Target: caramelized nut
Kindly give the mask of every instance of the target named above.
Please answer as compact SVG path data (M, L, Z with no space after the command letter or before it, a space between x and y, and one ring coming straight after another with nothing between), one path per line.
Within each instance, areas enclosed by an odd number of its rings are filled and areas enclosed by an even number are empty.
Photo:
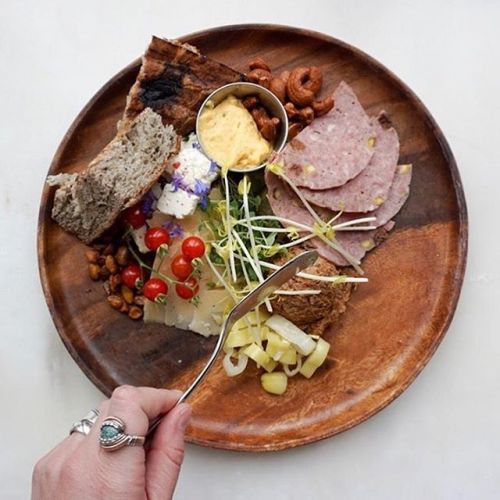
M313 101L317 92L316 89L321 87L322 81L316 70L320 69L316 67L312 67L316 69L304 67L299 67L294 69L291 73L287 83L287 95L294 104L301 107L310 105Z
M100 269L99 265L92 263L88 265L88 273L90 278L94 281L95 281L99 280L100 276Z
M296 123L292 123L289 127L288 134L288 139L289 141L295 137L302 131L304 127L301 123L295 122Z
M327 113L332 109L334 105L334 101L333 97L328 97L320 101L317 101L313 102L311 106L314 111L314 116L317 117L321 116Z
M258 57L250 61L248 65L250 70L259 69L266 70L264 71L271 72L270 68L267 64L262 58Z
M139 307L135 305L134 305L132 306L131 306L128 312L128 315L131 319L136 320L140 319L143 315L143 310Z
M117 295L111 295L107 297L107 300L110 306L115 309L119 310L121 309L123 305L123 301L121 297Z
M116 274L118 271L118 266L113 255L106 255L105 260L105 265L111 274Z
M308 106L301 109L297 109L295 105L291 102L285 104L285 109L290 120L299 122L306 125L311 123L314 118L314 112L312 107Z
M281 102L285 104L286 96L286 86L285 82L278 77L273 77L275 78L272 78L269 84L269 90L276 95Z
M85 257L86 255L87 262L95 264L97 263L99 255L99 253L97 250L93 249L90 249L85 252Z
M250 95L245 97L242 101L243 106L248 110L251 110L255 108L259 105L259 101L258 97Z
M134 300L134 294L132 290L128 287L126 285L122 285L121 288L121 294L123 298L127 304L133 304Z
M118 264L123 267L123 266L127 266L129 262L130 256L128 248L125 246L120 246L117 251L115 255L115 259Z
M290 71L286 70L282 72L281 72L279 76L279 77L285 84L288 82L290 75Z
M254 69L248 73L248 77L251 82L256 83L268 89L269 84L271 80L272 76L270 72L263 69Z
M316 96L321 89L323 81L323 77L322 72L320 68L316 66L311 66L309 69L309 75L308 80L304 82L304 87L312 91Z

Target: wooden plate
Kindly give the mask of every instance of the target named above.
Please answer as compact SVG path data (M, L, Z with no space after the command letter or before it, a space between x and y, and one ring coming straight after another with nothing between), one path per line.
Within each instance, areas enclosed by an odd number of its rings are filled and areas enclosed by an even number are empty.
M331 91L342 79L351 84L369 115L386 109L400 135L402 162L415 165L409 200L396 218L397 226L388 240L364 259L364 269L371 282L358 288L344 316L326 338L333 344L327 365L310 380L294 378L283 398L264 393L254 370L234 379L226 378L219 364L192 398L194 414L187 436L189 442L219 448L253 451L276 450L296 446L332 436L363 421L386 406L407 388L430 358L443 337L455 310L465 269L467 242L467 215L463 191L456 164L442 132L419 99L387 69L359 50L328 36L299 29L265 25L242 25L212 29L182 38L195 45L205 54L244 72L248 60L257 55L265 58L276 71L301 64L322 66L327 91ZM38 243L40 275L48 305L64 345L88 377L107 395L119 384L183 388L193 379L214 343L193 333L133 321L108 308L101 285L89 281L84 256L85 246L51 222L52 191L44 188L40 212ZM81 171L114 134L125 103L125 97L139 70L139 59L111 79L83 109L63 139L50 168L51 173Z

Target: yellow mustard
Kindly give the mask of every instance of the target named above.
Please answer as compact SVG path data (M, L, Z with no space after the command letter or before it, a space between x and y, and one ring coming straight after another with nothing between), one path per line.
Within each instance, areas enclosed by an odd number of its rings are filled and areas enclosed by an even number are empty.
M262 137L251 114L235 96L231 95L214 107L206 106L200 115L199 130L200 140L206 154L216 162L224 170L234 168L242 170L249 169L262 164L272 152L272 145Z

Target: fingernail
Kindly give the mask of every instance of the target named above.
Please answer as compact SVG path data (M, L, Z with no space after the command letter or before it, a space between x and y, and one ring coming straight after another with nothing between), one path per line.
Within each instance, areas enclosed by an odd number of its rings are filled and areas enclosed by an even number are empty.
M191 417L191 408L188 404L181 406L183 407L179 410L180 414L178 418L178 427L180 431L184 433L189 422Z

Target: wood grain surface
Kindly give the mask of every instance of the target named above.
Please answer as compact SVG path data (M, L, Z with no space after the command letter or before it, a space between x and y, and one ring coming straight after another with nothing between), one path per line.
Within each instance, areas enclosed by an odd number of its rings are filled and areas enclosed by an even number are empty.
M386 110L399 134L401 145L400 162L414 164L410 198L396 218L397 224L389 239L365 258L363 267L370 281L358 288L341 319L325 337L332 345L326 365L310 381L297 377L291 380L285 396L276 397L263 392L254 368L235 378L227 378L219 363L191 400L194 413L187 437L189 442L219 448L252 451L277 450L309 443L339 433L369 418L397 397L420 372L438 346L450 322L458 300L465 267L467 244L467 215L463 191L455 161L441 131L425 107L411 91L388 70L361 51L325 35L287 27L264 25L243 25L211 29L182 38L198 47L203 53L244 72L248 60L257 55L265 58L276 72L299 65L318 65L323 69L326 95L343 79L352 86L369 115ZM53 191L45 187L40 208L38 247L40 274L48 306L64 345L88 377L107 395L120 383L184 389L200 368L215 343L190 332L133 321L108 307L101 284L89 281L84 254L85 246L50 221ZM66 134L50 166L50 173L81 171L113 136L125 104L125 97L139 69L139 59L110 80L84 108Z

